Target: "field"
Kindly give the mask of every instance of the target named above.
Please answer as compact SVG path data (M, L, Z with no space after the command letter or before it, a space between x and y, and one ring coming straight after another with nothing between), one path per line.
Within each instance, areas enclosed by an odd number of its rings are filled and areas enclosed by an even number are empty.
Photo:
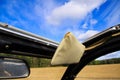
M120 64L112 64L110 65L96 65L86 66L78 75L75 80L120 80ZM31 68L31 74L28 78L20 79L18 80L60 80L63 74L66 69L66 67L52 67L48 68Z

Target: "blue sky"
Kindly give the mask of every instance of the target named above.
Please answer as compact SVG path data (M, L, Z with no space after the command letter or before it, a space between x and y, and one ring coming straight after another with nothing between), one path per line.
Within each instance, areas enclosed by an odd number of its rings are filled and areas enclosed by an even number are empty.
M16 27L33 33L47 38L55 41L60 42L66 32L72 32L76 37L79 41L83 41L89 37L107 28L120 23L120 0L28 0L0 0L0 22L3 22ZM115 55L118 56L120 57L119 53Z

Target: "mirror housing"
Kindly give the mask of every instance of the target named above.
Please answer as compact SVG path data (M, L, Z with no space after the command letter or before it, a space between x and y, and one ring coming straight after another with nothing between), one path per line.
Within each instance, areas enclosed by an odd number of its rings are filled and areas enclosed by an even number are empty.
M0 79L10 79L23 78L28 77L30 73L30 68L27 63L26 61L20 59L5 57L0 57Z

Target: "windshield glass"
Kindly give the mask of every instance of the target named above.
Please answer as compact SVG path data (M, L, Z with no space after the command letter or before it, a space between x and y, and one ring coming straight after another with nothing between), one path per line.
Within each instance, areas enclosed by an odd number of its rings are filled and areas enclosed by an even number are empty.
M47 79L56 80L60 80L63 75L63 80L64 79L69 78L75 78L76 76L79 71L80 70L85 66L91 66L89 69L87 68L84 69L89 73L85 72L87 74L85 75L94 76L98 74L94 72L94 74L88 74L93 72L91 68L98 70L103 71L107 70L112 71L108 65L107 67L101 66L100 68L92 67L94 65L99 64L103 65L103 63L107 64L112 62L113 61L112 58L118 58L117 61L119 61L120 52L116 52L106 56L97 59L96 58L100 55L106 54L110 51L114 51L119 50L120 46L118 43L120 43L120 0L28 0L23 0L25 1L19 0L0 0L0 53L1 51L0 56L11 56L17 58L21 58L26 60L30 66L31 72L29 79L36 80L49 80ZM77 62L81 63L81 65L77 64L71 64L70 68L66 65L56 66L51 66L51 59L53 56L59 44L62 40L64 37L64 35L69 32L70 32L74 34L76 39L80 42L83 42L86 52L83 58L81 57L83 62L80 62L79 57L79 55L77 60L75 56L74 54L80 51L74 50L77 52L73 52L69 50L76 49L73 45L76 41L70 42L71 46L67 46L70 47L65 51L69 51L72 53L72 56L68 54L68 59L70 59L74 61L76 59L76 63ZM117 74L120 74L120 69L116 68L112 68L119 72L115 73L116 75L117 76L113 78L119 79L118 78ZM70 60L67 61L65 57L63 55L63 61L69 62ZM98 34L97 36L98 37L94 36L91 41L91 36L96 35L94 34ZM87 38L89 42L84 44L84 42ZM77 76L78 78L82 77L82 80L86 76ZM95 60L88 64L87 62L91 61L91 60L95 59L97 60ZM65 70L66 72L68 71L64 78L63 74L64 75ZM103 75L104 72L103 72L98 76ZM67 66L70 70L66 70ZM104 50L99 48L104 47ZM95 52L100 53L98 54L94 54ZM97 33L103 31L101 34ZM9 54L3 54L5 53L11 53ZM31 56L37 56L35 57L29 57ZM106 29L111 29L109 33L109 30ZM114 73L112 72L107 72L109 73ZM42 58L37 58L37 57L41 57ZM102 61L100 60L105 60L106 61ZM87 54L87 52L89 53L91 54ZM111 76L111 74L107 77ZM81 71L80 74L82 75ZM71 48L72 45L73 48ZM68 42L70 41L65 41ZM89 51L92 50L94 51ZM109 61L110 58L110 62Z
M113 58L109 57L120 53L119 52L119 51L112 53L101 57L91 62L84 68L83 69L76 77L75 80L79 80L80 79L85 80L83 79L88 80L93 80L100 79L105 80L103 79L107 80L105 79L119 80L120 78L119 73L120 75L120 68L119 70L120 64L120 55L117 56ZM56 80L61 79L61 77L62 77L64 73L67 68L68 67L64 65L62 66L51 66L50 61L51 63L51 59L46 59L34 57L23 56L17 55L4 54L0 54L0 56L9 56L17 58L25 59L28 63L30 65L31 73L29 77L23 80L29 79L29 78L33 80L38 80L40 79L44 80L48 79L47 80L51 78L51 79L55 79ZM19 79L22 80L24 79Z
M51 59L47 59L34 57L26 56L15 55L11 54L7 54L1 53L0 56L6 56L18 58L26 60L30 67L31 72L29 77L25 79L19 79L21 80L25 80L30 78L32 80L41 80L39 79L43 80L54 79L54 80L61 79L61 78L65 71L67 67L68 66L62 65L64 66L51 66Z
M115 58L120 58L120 51L116 51L116 52L111 53L100 57L96 59L98 60L102 60Z

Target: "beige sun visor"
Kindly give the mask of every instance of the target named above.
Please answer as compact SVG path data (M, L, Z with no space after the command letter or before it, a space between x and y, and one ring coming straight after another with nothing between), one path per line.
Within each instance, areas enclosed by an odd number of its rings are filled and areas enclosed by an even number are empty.
M63 39L55 52L55 53L52 59L51 64L54 65L58 65L69 64L78 63L80 60L85 50L85 46L77 40L71 32L68 32Z

